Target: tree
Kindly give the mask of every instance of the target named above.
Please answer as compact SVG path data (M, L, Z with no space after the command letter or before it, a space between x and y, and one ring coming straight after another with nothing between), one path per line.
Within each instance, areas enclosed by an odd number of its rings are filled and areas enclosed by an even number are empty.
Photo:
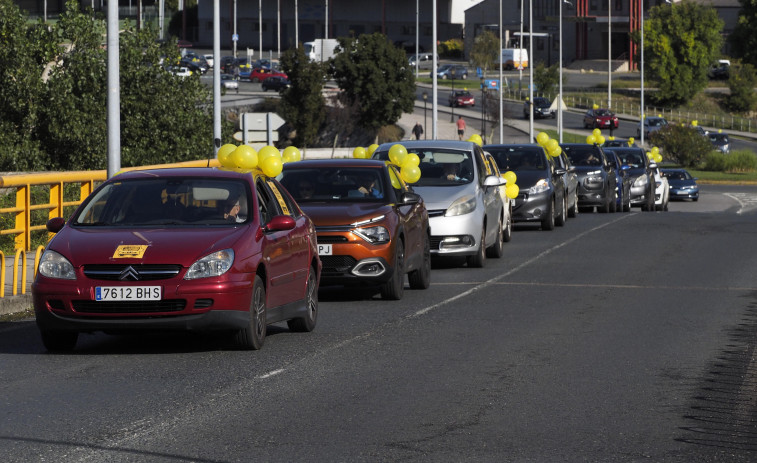
M692 127L675 124L670 124L654 132L650 136L650 142L654 145L658 146L663 152L663 156L686 167L693 168L698 167L705 157L713 148L709 140Z
M729 109L739 112L749 112L757 106L757 93L753 90L757 84L757 75L754 67L750 64L743 64L732 67L730 71L730 77L728 81L730 92L727 98L727 105Z
M377 129L383 126L393 124L400 118L403 113L412 111L415 97L415 84L413 72L403 51L391 44L383 34L375 33L371 35L361 35L357 38L339 38L341 52L333 59L333 72L336 82L343 91L347 106L354 105L359 108L358 123L365 128Z
M539 63L534 69L534 83L539 93L543 95L549 95L559 83L559 69L557 64L547 67L543 63Z
M742 59L742 62L747 63L757 67L757 36L754 32L757 28L757 0L739 0L741 7L739 11L738 22L732 33L729 36L729 40L732 47L732 52L734 56Z
M289 78L291 86L282 92L280 106L281 115L296 131L294 143L300 146L312 146L318 134L319 129L325 118L325 102L322 92L325 73L321 64L310 61L301 45L294 49L288 49L282 56L280 60L282 68Z
M712 6L701 5L690 0L685 0L672 5L663 5L652 8L645 27L645 53L647 58L645 70L652 78L658 80L660 91L657 96L661 101L677 104L685 103L708 85L707 70L720 53L722 42L721 34L723 23Z
M485 30L484 32L475 37L470 56L474 65L481 68L485 71L494 67L498 57L501 54L499 46L499 39L490 30Z

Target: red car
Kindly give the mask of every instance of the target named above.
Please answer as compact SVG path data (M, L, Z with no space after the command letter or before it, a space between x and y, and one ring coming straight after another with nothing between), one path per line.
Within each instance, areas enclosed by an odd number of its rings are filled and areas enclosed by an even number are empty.
M589 109L585 115L583 123L585 128L614 129L618 128L619 121L616 115L608 109L599 108L601 109Z
M453 107L466 106L475 106L475 99L471 93L466 90L462 90L458 91L450 92L449 99L449 106Z
M256 68L251 71L249 76L249 80L256 83L261 82L267 78L274 76L278 76L288 79L287 75L284 73L276 71L271 69L261 68Z
M323 267L321 284L379 286L383 299L402 299L406 273L412 289L427 289L430 284L430 232L428 215L423 200L401 179L396 167L377 160L355 159L326 159L284 164L281 180L316 226L319 252Z
M85 200L67 222L62 217L49 220L46 228L55 234L42 255L32 289L36 321L45 347L51 351L68 351L74 349L80 332L123 333L149 331L190 331L213 330L233 332L239 348L261 349L266 335L266 325L286 320L291 331L309 332L315 328L318 310L317 293L321 268L317 253L315 227L284 188L275 180L257 172L245 173L209 168L169 168L120 173L105 182Z

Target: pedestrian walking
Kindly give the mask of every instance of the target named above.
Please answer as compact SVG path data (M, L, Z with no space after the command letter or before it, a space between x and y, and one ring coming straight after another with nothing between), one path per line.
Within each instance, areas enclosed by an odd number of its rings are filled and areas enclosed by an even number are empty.
M422 125L418 122L417 121L414 127L413 126L412 132L417 140L420 140L421 135L425 132L424 131Z
M460 115L456 123L459 140L463 140L464 135L466 128L466 123L462 117Z

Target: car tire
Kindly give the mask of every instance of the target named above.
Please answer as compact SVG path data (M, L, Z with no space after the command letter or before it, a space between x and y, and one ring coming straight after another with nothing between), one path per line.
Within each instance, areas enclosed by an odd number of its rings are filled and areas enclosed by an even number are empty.
M58 331L40 330L41 339L45 348L50 352L56 353L57 352L69 352L73 351L78 339L78 332Z
M560 214L556 217L555 221L555 225L561 227L565 225L567 217L567 198L565 195L561 204L561 208Z
M262 348L264 343L267 329L266 316L267 318L265 284L259 275L255 275L250 306L250 314L248 326L241 330L237 334L237 343L240 348L250 350L258 350Z
M617 193L613 189L613 193L611 195L611 202L609 206L609 211L610 213L614 213L618 211L619 206L618 205L618 197Z
M631 208L630 191L629 194L625 195L625 203L624 203L622 211L625 212L630 212L631 210Z
M478 251L475 255L465 257L468 267L475 268L483 268L485 264L486 258L485 228L485 223L482 227L482 231L480 239Z
M431 266L430 239L427 232L424 241L424 247L421 268L408 273L409 284L411 289L426 289L430 286Z
M608 192L605 192L605 200L603 205L597 207L597 211L601 213L609 213L611 210L611 201L614 205L614 200Z
M311 332L315 327L317 322L318 308L318 287L316 279L316 269L311 266L309 273L306 288L305 300L306 308L306 313L304 317L287 320L287 324L290 330L296 332Z
M501 217L500 217L497 224L497 235L494 242L491 246L486 249L487 257L497 258L501 258L503 254L504 249L503 248L504 243L503 238L503 223Z
M553 196L549 208L541 222L541 229L545 231L550 231L554 230L555 226L555 201Z
M507 222L506 226L503 233L503 241L506 242L510 242L512 238L512 209L510 206L509 210Z
M404 242L400 239L395 247L395 255L393 264L393 272L389 280L382 284L380 288L380 293L383 299L388 300L398 300L402 299L404 290L404 279L405 275L404 268Z

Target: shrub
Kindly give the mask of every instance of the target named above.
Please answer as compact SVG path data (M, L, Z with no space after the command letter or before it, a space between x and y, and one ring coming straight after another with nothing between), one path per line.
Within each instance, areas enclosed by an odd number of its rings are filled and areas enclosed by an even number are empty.
M458 59L463 57L463 44L462 40L458 39L451 39L441 43L438 50L440 57L447 58L453 58Z
M748 150L741 150L730 153L732 154L726 156L725 172L740 173L757 170L757 156L752 152Z
M703 170L707 171L720 172L725 171L726 163L726 155L720 152L716 151L712 151L705 156Z
M698 133L694 128L675 124L671 124L650 135L650 142L654 145L658 146L663 152L663 157L689 168L697 167L703 161L707 155L713 148L709 140Z

